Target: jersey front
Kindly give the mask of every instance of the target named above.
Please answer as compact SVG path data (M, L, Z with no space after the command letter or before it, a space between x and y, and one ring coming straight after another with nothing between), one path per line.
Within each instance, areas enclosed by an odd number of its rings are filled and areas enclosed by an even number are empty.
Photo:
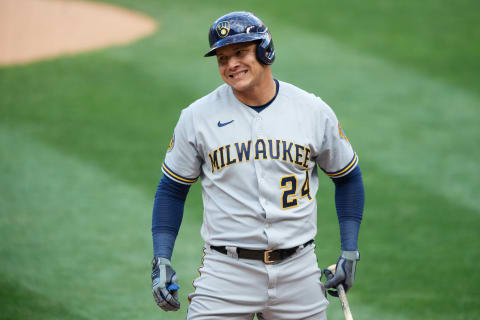
M328 175L334 178L344 176L354 169L358 161L357 157L330 107L319 98L290 84L280 81L278 94L274 101L260 113L241 103L234 95L230 87L224 84L208 95L198 100L182 111L162 167L164 174L179 183L190 184L201 178L204 212L201 233L206 244L218 246L232 246L260 250L269 249L290 248L306 242L315 236L317 228L317 207L315 198L318 188L318 178L317 165Z

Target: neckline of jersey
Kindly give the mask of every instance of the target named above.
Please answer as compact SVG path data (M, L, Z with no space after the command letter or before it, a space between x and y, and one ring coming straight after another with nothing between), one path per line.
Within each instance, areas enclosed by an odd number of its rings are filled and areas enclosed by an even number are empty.
M276 98L278 94L279 90L279 82L278 80L274 78L274 79L276 86L276 91L274 97L269 101L266 104L258 106L252 106L245 104L245 105L249 107L255 111L259 113L269 106L270 105L271 105Z

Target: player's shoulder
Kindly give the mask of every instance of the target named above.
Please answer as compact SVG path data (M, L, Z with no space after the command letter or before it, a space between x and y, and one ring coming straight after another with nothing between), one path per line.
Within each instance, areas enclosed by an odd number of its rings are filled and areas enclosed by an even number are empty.
M279 94L286 95L292 95L308 97L312 94L303 89L300 88L293 84L283 81L279 80L278 79L280 91L279 89Z
M321 98L315 94L307 91L287 82L279 81L280 88L279 93L282 97L291 101L295 105L301 108L307 108L309 111L314 112L326 113L329 114L333 112L330 106Z
M188 126L194 128L198 128L198 126L214 117L218 112L222 110L221 106L225 104L226 99L228 99L228 85L221 85L208 94L196 100L186 107L181 110L179 121L179 126Z
M208 94L198 99L191 103L188 107L184 109L194 113L208 111L212 111L217 105L221 105L223 101L227 98L228 94L228 85L222 84Z

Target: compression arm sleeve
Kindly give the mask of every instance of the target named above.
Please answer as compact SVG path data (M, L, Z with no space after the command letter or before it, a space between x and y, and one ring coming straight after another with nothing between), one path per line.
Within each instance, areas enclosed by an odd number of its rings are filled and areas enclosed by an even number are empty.
M344 251L353 251L358 249L358 237L360 225L362 219L364 206L364 187L360 168L357 164L357 167L344 177L332 179L335 184L335 201L338 219L340 227L341 249Z
M164 175L160 181L156 192L152 217L152 229L154 256L166 258L170 260L172 255L174 244L182 221L185 202L190 186L178 183L169 178Z

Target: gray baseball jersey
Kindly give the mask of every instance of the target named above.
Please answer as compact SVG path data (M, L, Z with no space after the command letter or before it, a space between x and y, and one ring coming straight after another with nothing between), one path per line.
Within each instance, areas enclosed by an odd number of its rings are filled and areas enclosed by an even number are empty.
M263 250L295 247L314 238L317 228L317 206L315 198L318 188L317 164L329 177L342 177L355 168L358 158L344 134L332 109L318 97L280 80L278 95L271 105L259 113L239 101L228 85L224 84L208 95L198 100L182 111L162 167L163 174L180 183L191 184L201 178L204 211L201 233L206 244L216 246L229 246Z

